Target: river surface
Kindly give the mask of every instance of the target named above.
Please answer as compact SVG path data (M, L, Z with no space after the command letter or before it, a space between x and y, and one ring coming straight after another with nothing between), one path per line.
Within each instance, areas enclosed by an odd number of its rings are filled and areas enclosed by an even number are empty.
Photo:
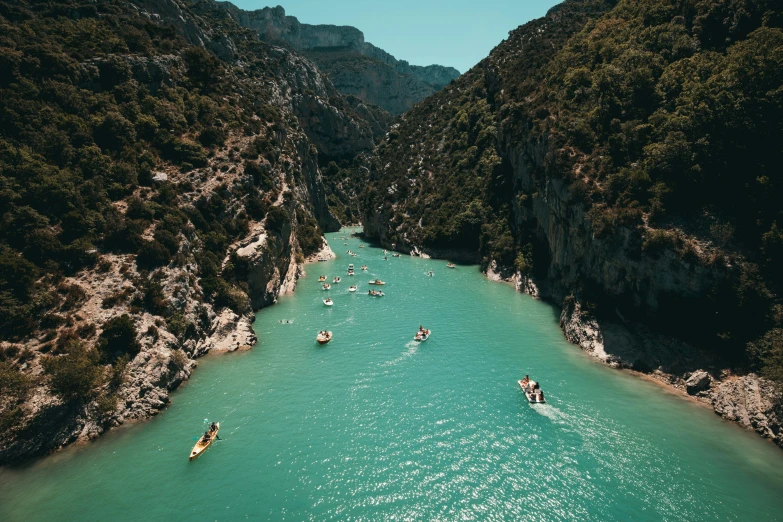
M1 521L206 520L754 520L783 520L783 450L652 383L596 363L562 338L555 308L514 291L511 285L489 282L474 265L447 269L445 261L388 256L355 238L341 240L339 233L327 235L339 259L311 265L294 294L259 312L255 325L260 341L252 351L203 358L190 381L172 395L171 407L150 421L117 429L86 447L70 448L22 467L0 470L0 517ZM221 421L220 439L193 463L186 458L207 420ZM526 374L541 382L549 404L528 405L516 382ZM378 277L386 282L382 299L368 296L368 281ZM319 274L344 278L327 293L317 281ZM420 323L434 332L425 343L411 341ZM335 332L332 342L322 347L314 342L320 328ZM346 276L347 263L356 264L356 277ZM331 308L321 303L328 293L335 302ZM360 291L348 294L348 285L357 284ZM360 255L350 258L344 252L350 248Z

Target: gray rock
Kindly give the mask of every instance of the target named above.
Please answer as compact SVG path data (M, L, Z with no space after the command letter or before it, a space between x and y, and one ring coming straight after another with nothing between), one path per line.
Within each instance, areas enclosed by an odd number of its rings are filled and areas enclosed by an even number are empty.
M711 377L706 371L700 370L692 373L685 383L686 389L689 394L694 395L702 391L709 389L711 384Z

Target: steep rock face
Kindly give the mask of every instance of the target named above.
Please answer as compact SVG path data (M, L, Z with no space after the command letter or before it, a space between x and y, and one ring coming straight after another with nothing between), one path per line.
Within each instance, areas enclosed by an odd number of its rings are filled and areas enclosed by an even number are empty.
M263 40L283 44L310 57L327 74L339 92L355 96L366 102L377 105L394 115L399 114L409 109L417 102L437 91L459 76L459 70L438 65L414 66L403 60L398 60L388 53L365 41L363 33L354 27L344 26L302 24L294 16L287 16L281 6L266 8L250 12L239 9L229 2L218 2L243 26L255 30Z
M102 166L96 177L128 166L119 163L144 153L143 185L133 172L123 187L115 183L100 210L112 223L110 232L92 232L82 248L95 260L50 281L50 274L40 271L42 291L71 293L68 303L45 311L52 320L38 324L27 333L0 340L0 365L32 386L13 397L0 397L0 464L40 455L75 441L94 438L116 425L154 415L169 405L171 391L189 377L202 354L249 349L257 340L252 327L253 310L272 304L281 293L293 290L304 259L320 249L322 232L340 227L328 204L319 157L349 157L372 150L374 137L385 125L382 114L358 100L343 97L313 63L289 50L264 44L251 32L237 25L212 2L143 0L100 4L100 13L80 4L71 6L97 18L74 22L97 25L105 38L117 27L135 26L130 45L148 33L169 35L164 47L147 37L134 53L105 53L100 42L85 42L86 51L76 52L54 36L47 42L59 60L72 62L75 79L59 76L75 100L99 93L112 108L110 114L94 113L92 119L119 122L126 160L117 159L114 142L101 141L102 127L79 138ZM89 363L99 375L88 392L66 397L55 391L45 369L46 361L72 358L73 343L84 346L87 354L98 354L106 324L126 316L133 336L127 358L101 355ZM61 30L60 5L0 1L3 13L25 12L18 20L27 20L56 36ZM29 119L19 124L26 134L10 136L21 141L39 164L55 169L49 150L23 140L41 130ZM58 171L64 185L81 182L77 170ZM55 215L57 229L70 234L69 222ZM0 153L13 129L6 127L0 133ZM20 29L0 18L5 33ZM6 254L8 235L2 234L0 248ZM58 115L60 99L46 109ZM5 220L15 208L4 207L0 215ZM28 48L2 50L24 56ZM152 257L142 255L152 244ZM15 175L1 168L2 176Z
M436 256L452 256L455 249L479 256L482 268L495 276L513 277L519 288L563 304L561 326L567 338L610 366L637 369L684 391L693 372L708 370L712 388L695 392L720 414L749 426L744 417L767 417L756 431L780 443L774 410L781 401L772 382L756 377L760 392L751 413L744 415L741 394L730 408L713 401L714 391L761 360L774 361L774 334L750 349L748 343L779 321L768 257L772 251L752 238L740 248L720 230L733 230L720 222L733 213L739 223L756 223L756 201L752 196L742 207L722 206L722 196L710 200L711 191L683 188L684 165L671 163L674 131L664 120L677 106L674 101L654 112L650 107L684 87L678 76L691 62L718 63L717 78L733 65L714 60L750 49L759 42L781 49L780 15L766 2L749 16L749 26L713 26L687 32L718 13L709 2L701 3L681 19L660 18L655 30L677 35L686 46L679 55L668 46L655 47L650 34L625 28L650 22L656 3L572 0L553 8L545 17L518 28L476 67L399 118L378 147L362 209L366 235L393 249ZM640 79L600 79L618 66L620 56L632 56L643 47L658 68L647 77L652 89L642 95ZM735 45L715 38L710 34L736 31L735 40L759 40ZM704 168L695 152L682 161L696 173ZM776 64L757 63L759 76L775 75ZM712 149L706 156L719 156L730 143L712 147L705 138L699 143ZM697 57L699 40L721 52ZM745 95L748 103L766 104L766 92ZM769 118L756 123L776 135L777 119ZM682 210L662 220L663 201ZM633 132L649 133L639 144L629 145ZM752 261L761 259L768 269L763 278ZM655 190L687 193L678 200ZM680 112L678 126L695 114ZM778 236L774 224L762 241ZM622 129L627 129L629 141L620 146ZM768 220L777 214L773 205L765 210ZM721 170L723 163L711 165L710 175ZM776 27L750 32L765 23ZM758 163L757 172L765 172L766 163ZM779 75L769 83L779 88ZM611 91L621 83L626 92ZM705 126L700 137L713 130Z

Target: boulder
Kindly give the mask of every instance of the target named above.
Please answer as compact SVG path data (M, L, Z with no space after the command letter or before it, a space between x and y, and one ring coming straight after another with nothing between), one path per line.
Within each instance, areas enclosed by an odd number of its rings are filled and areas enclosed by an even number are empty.
M691 395L694 395L702 391L709 389L711 384L711 376L705 371L699 370L692 373L685 383L687 392Z

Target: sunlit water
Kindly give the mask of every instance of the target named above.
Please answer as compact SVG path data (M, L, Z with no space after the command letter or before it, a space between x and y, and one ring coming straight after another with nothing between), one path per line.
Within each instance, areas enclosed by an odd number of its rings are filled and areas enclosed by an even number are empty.
M71 448L22 468L0 470L0 520L360 520L783 520L783 451L655 385L596 363L562 338L554 308L514 291L510 285L488 282L473 265L447 270L444 262L406 257L383 259L383 252L348 238L346 247L337 233L328 236L340 259L309 266L295 293L257 315L256 327L260 341L252 351L204 358L189 383L172 395L171 407L151 421L117 430L85 448ZM206 419L221 421L220 440L193 463L186 458ZM528 405L515 382L527 373L542 383L549 405ZM317 275L344 277L329 293L336 304L327 309ZM384 298L369 298L367 282L376 277L386 281ZM420 323L434 331L424 344L411 341ZM320 328L334 331L334 340L323 347L314 342ZM356 264L357 276L348 278L345 270L349 262ZM353 282L361 288L353 295L346 290ZM343 254L350 247L359 257Z

